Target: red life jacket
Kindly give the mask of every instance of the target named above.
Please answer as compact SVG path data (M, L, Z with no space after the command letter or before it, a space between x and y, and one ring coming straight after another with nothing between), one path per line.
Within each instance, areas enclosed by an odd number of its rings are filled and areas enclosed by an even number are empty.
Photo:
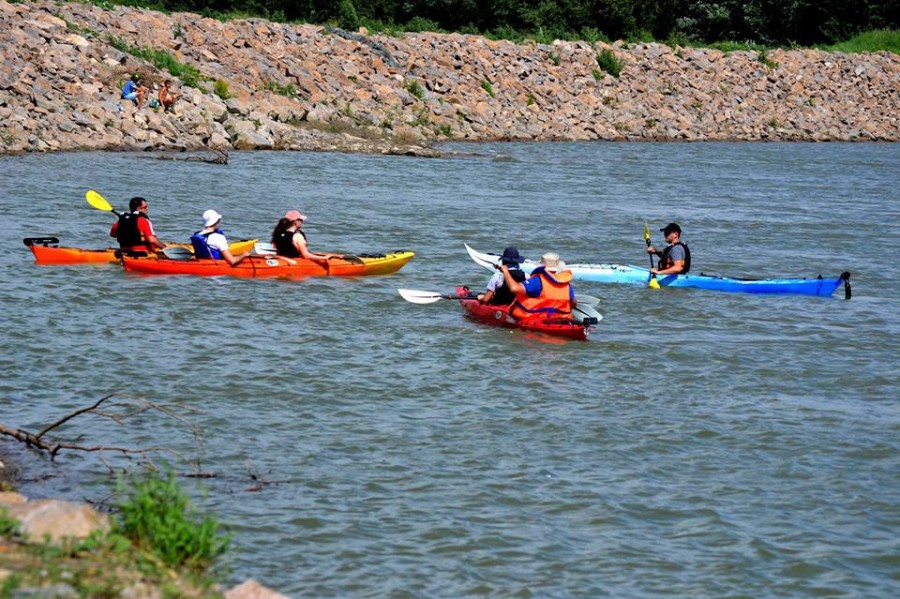
M539 316L547 318L564 318L571 317L571 292L570 283L572 279L572 271L566 270L553 274L540 267L534 271L532 276L540 276L542 285L542 291L538 297L531 297L526 293L518 294L516 300L510 311L511 316L521 319Z

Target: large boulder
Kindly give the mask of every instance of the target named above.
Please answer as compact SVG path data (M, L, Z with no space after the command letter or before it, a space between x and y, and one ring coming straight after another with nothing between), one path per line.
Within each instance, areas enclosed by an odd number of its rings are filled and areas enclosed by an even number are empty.
M109 531L110 523L108 516L99 513L89 506L61 500L45 499L34 501L28 501L8 504L8 516L19 521L19 529L29 540L39 541L47 537L54 543L67 538L84 539L96 530Z

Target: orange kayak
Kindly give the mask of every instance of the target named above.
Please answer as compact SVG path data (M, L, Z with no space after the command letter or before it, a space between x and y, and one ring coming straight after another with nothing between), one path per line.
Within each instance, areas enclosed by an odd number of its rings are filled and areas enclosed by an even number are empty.
M127 271L146 274L168 275L229 276L249 278L301 278L309 276L360 276L389 274L397 271L413 258L414 253L407 251L397 251L392 253L380 254L347 255L329 260L327 269L318 263L301 258L291 258L275 255L251 255L236 266L232 267L224 260L173 259L153 256L143 257L135 257L123 256L123 264Z
M35 263L42 265L62 265L96 263L114 263L120 261L119 250L115 248L99 249L86 249L70 247L58 247L59 240L55 237L44 237L42 238L26 238L22 241L31 249L35 257ZM252 250L258 239L238 241L230 244L231 253L237 254ZM170 244L182 247L191 248L190 244Z

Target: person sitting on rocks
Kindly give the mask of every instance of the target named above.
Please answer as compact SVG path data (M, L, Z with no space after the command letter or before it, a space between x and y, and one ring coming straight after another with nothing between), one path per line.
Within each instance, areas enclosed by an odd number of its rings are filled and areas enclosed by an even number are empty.
M163 84L158 93L158 100L164 112L168 112L169 110L180 97L180 95L172 92L171 89L172 82L170 79L166 79Z
M148 90L139 83L141 77L137 74L133 74L125 84L122 89L121 99L132 100L138 109L142 107L144 98Z

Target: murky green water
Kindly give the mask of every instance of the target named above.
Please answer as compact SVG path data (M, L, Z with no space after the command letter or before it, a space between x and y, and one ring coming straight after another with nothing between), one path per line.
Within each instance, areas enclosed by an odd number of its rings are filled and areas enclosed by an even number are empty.
M183 482L203 506L216 511L234 533L230 580L254 577L288 595L313 597L894 596L900 587L900 458L897 361L900 305L894 272L899 216L900 146L855 144L519 144L462 146L490 157L448 160L296 153L238 153L227 167L166 161L131 154L0 157L0 302L0 421L33 430L112 391L173 403L203 430L202 467L218 478ZM513 244L532 258L553 249L566 260L644 264L643 220L656 229L672 219L682 223L698 271L743 276L814 276L853 272L853 300L760 296L580 284L577 291L601 297L604 320L588 343L560 343L474 324L451 302L415 307L395 293L401 287L449 292L456 284L484 285L490 274L468 260L462 241L491 252ZM122 209L130 195L146 195L161 239L185 241L208 207L222 212L230 238L267 237L281 213L296 207L310 217L306 227L313 249L371 252L409 248L418 256L396 275L369 279L278 281L131 276L114 267L37 267L20 238L53 233L72 246L105 247L111 215L90 208L82 198L93 187ZM63 454L55 466L17 451L26 466L24 493L96 500L109 494L112 480L93 456ZM107 442L136 445L164 444L196 457L196 442L183 425L149 416L127 426L85 421L82 430Z

